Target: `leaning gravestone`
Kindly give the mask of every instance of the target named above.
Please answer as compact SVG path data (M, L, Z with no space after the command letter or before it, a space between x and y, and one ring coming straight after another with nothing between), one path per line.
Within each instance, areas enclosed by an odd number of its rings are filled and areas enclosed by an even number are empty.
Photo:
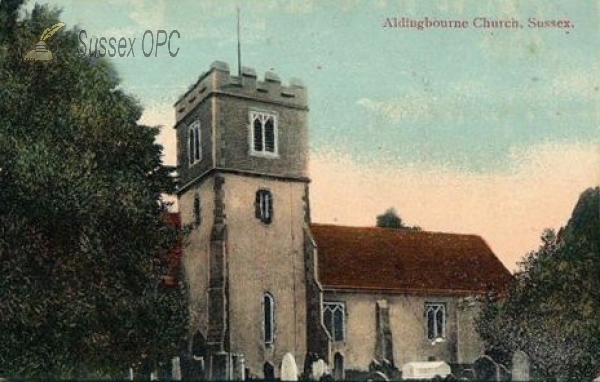
M524 352L519 350L514 353L512 359L512 381L521 382L525 382L530 380L530 361L528 355Z
M478 381L484 381L499 382L500 378L500 373L498 364L489 356L482 356L476 360L473 367L475 372L476 377Z
M286 353L283 358L281 366L281 370L280 379L282 381L298 381L298 369L296 364L295 359L291 353Z

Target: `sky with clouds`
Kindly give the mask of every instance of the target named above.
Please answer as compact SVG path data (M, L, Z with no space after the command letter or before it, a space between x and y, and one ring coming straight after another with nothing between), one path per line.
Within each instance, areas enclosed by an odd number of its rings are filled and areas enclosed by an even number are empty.
M228 61L233 72L237 70L236 9L241 9L242 65L254 68L260 74L272 69L284 79L300 78L309 89L311 153L310 169L313 221L350 225L374 225L375 216L393 205L406 222L428 230L480 234L511 271L522 256L538 246L542 229L564 226L578 197L585 188L600 184L600 52L600 1L433 0L241 1L209 0L192 1L136 0L81 1L62 0L49 3L63 8L61 22L87 30L87 37L136 37L135 56L111 58L120 74L123 88L138 98L145 109L143 122L165 126L160 136L167 163L175 163L173 102L216 60ZM178 30L181 38L172 40L178 56L171 58L164 46L157 56L144 57L140 46L145 30ZM390 28L388 18L467 20L469 28ZM473 20L517 20L522 28L475 28ZM540 21L569 20L573 28L529 28L530 17Z

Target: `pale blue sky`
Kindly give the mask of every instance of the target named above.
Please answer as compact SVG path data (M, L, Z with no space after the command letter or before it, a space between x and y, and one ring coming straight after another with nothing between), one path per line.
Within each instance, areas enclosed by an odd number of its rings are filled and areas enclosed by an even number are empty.
M146 122L173 126L172 104L214 60L227 61L236 72L236 7L241 8L243 65L255 68L260 75L271 68L284 79L301 78L309 90L314 215L320 220L349 224L372 224L375 214L393 204L408 222L431 230L480 233L510 268L528 250L535 247L541 228L564 225L577 196L585 187L600 183L599 120L599 87L600 7L598 1L470 1L466 0L406 1L133 1L115 0L102 2L63 0L49 3L64 8L62 19L70 29L76 24L92 37L136 37L135 58L112 58L122 78L124 88L138 98L146 109ZM509 29L420 30L382 27L387 17L462 19L472 22L473 18L505 19L516 18L525 28ZM157 57L143 57L140 42L146 29L178 30L182 38L173 42L180 50L176 58L169 57L165 48ZM531 16L541 20L572 20L574 29L530 29L526 23ZM383 187L371 188L364 179L379 178L394 187L368 202ZM172 131L166 131L161 138L170 162L174 152ZM349 184L330 166L337 161L355 184ZM352 213L347 211L350 200L360 204ZM340 180L355 191L338 190ZM344 194L347 202L335 201Z

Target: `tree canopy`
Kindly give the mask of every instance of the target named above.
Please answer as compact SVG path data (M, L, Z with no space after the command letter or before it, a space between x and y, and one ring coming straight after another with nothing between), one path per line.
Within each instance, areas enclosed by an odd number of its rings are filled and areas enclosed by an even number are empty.
M113 375L125 372L129 366L150 363L154 365L177 354L187 328L187 311L183 286L168 288L160 285L165 266L161 259L175 243L176 230L164 223L165 206L160 194L174 192L173 169L162 164L162 148L154 142L159 128L137 124L143 110L136 100L120 90L117 73L108 60L77 57L78 38L76 29L62 28L46 43L56 58L49 62L23 62L23 56L32 50L44 30L60 21L60 11L37 5L20 20L18 16L23 0L0 1L0 274L0 375L20 377L68 377Z
M421 230L421 228L417 226L409 226L404 223L394 207L392 207L387 209L384 213L376 217L376 227L393 228L402 229Z
M540 377L554 377L575 380L590 380L600 375L600 275L600 188L596 187L585 191L580 197L566 226L557 233L547 229L542 236L542 243L539 249L525 257L515 278L515 284L506 298L487 305L483 311L478 324L479 332L497 354L509 354L517 350L525 351L531 358Z

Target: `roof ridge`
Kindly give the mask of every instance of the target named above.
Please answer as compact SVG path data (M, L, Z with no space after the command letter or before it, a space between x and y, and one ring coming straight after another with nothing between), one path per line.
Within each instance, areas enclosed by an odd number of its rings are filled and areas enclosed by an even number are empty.
M462 233L442 231L420 230L415 230L408 228L395 228L389 227L367 226L357 226L341 225L326 223L310 223L310 227L326 227L346 229L358 229L373 230L390 231L406 233L419 234L449 235L454 236L473 237L481 239L485 241L481 235L473 233Z

